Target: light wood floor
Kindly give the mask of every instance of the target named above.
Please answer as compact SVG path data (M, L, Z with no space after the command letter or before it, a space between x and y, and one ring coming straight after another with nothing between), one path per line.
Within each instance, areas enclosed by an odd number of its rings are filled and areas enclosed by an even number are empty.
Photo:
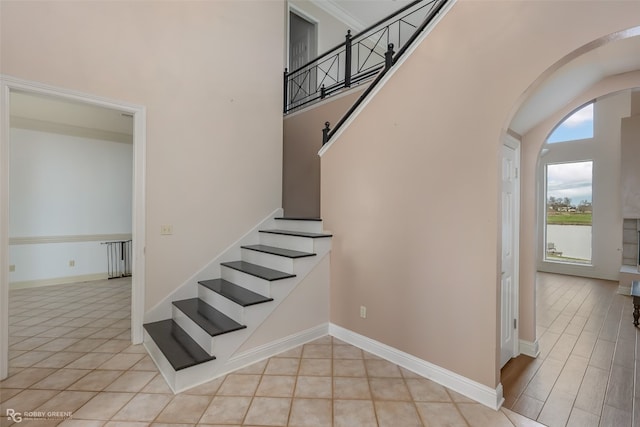
M523 355L513 359L502 369L502 380L507 408L549 426L592 427L635 427L640 426L640 376L638 358L638 330L633 324L631 297L617 294L618 282L542 273L537 274L537 334L541 354L535 359Z

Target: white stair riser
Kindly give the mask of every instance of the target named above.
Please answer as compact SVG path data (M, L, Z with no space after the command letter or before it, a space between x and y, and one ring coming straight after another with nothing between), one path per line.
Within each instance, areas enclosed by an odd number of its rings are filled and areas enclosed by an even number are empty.
M305 252L315 253L314 248L314 240L316 239L306 237L286 235L270 233L260 233L260 240L261 244Z
M289 273L294 273L294 266L295 260L290 258L248 249L242 249L241 257L243 261L259 265L276 270Z
M212 337L179 309L173 305L172 310L172 318L192 339L210 355L214 355L214 338Z
M180 370L175 373L174 387L172 387L174 393L179 393L192 387L195 385L204 383L203 379L209 378L211 374L209 373L215 370L216 366L221 363L216 359L211 361L207 362L191 367Z
M317 255L318 259L321 259L324 255L325 254L330 251L331 247L332 239L330 238L316 238L314 242L314 251ZM315 260L314 263L316 262Z
M143 340L144 346L147 350L150 356L167 382L170 388L175 391L175 377L176 373L170 363L145 329L144 332L144 336Z
M276 228L281 229L295 231L299 231L315 233L323 233L323 225L322 221L312 221L296 220L276 219Z
M175 373L175 381L176 385L175 392L180 392L199 384L202 384L221 375L220 369L228 360L235 348L249 337L247 329L243 329L215 337L216 341L216 359L212 361L180 370Z
M240 305L209 289L199 284L198 293L198 297L205 302L216 309L237 322L243 324L245 323L244 317L244 312L245 308Z
M267 297L270 297L270 282L264 279L259 278L225 266L221 266L221 278L254 292Z

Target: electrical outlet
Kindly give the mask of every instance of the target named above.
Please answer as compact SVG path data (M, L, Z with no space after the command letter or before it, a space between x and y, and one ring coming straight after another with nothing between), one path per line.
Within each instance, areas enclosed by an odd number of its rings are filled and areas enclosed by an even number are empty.
M69 263L69 267L75 267L75 260L70 260Z
M360 317L362 318L366 318L367 313L366 312L366 306L360 306Z
M173 229L172 225L161 225L160 228L160 234L163 235L172 235L173 233Z
M16 268L16 266L14 265L10 265L9 268L9 272L15 272Z

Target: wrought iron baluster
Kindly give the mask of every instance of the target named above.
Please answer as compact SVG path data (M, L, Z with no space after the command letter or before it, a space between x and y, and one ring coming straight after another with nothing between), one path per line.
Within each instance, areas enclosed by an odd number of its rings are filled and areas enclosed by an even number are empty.
M323 69L318 65L317 68L324 74L321 81L318 83L323 85L327 77L331 78L330 74L331 70L337 62L339 58L339 56L335 56L326 71ZM339 69L334 80L337 84L339 81Z
M322 130L323 136L323 145L327 143L329 138L330 126L330 122L326 121L328 122L325 122L325 126Z
M345 37L345 71L344 86L348 88L351 87L351 74L352 52L352 41L351 30L348 31Z
M385 68L388 69L393 65L393 61L394 49L393 51L394 46L393 43L389 43L388 46L387 50L385 54Z
M295 102L297 98L301 91L306 94L308 95L308 92L304 90L303 86L307 80L310 74L310 70L306 70L305 74L304 72L304 77L300 83L293 79L293 83L297 86L297 89L295 93L292 98L292 101Z
M288 112L288 104L289 106L288 97L288 70L286 67L284 70L284 85L283 89L284 93L283 97L284 101L284 105L283 110L285 114Z
M380 35L374 44L372 48L368 47L361 42L358 43L363 46L370 51L361 64L359 64L358 72L361 72L365 67L369 59L373 53L382 56L376 51L376 47L380 44L380 42L386 33L388 35L388 31L389 27L385 27L379 31Z

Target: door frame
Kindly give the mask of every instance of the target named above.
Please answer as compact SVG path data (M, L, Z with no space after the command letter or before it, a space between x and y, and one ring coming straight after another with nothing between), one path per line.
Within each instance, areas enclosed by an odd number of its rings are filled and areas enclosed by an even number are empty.
M513 297L514 317L516 320L516 326L513 331L514 335L512 353L514 358L520 354L519 333L520 324L519 313L519 275L520 253L519 242L520 244L520 200L521 196L520 179L521 149L521 144L519 140L508 133L504 138L503 145L515 151L514 155L515 159L516 177L517 181L514 192L514 211L513 216L514 220L513 245L514 250L513 253ZM500 330L499 334L500 350L498 354L498 364L501 365L502 336ZM503 317L502 302L498 308L500 312L500 324L502 324ZM501 267L499 271L503 271L502 266L502 254L500 258ZM502 160L499 165L502 167Z
M10 114L10 92L16 90L81 102L87 104L118 110L133 115L133 189L132 212L132 238L133 242L131 322L131 338L133 344L140 344L143 340L143 327L145 284L145 232L146 202L145 187L146 165L146 107L108 99L93 95L3 75L0 75L0 109L2 113L0 119L0 380L8 377L9 327L9 259L8 255L9 245L9 186Z

